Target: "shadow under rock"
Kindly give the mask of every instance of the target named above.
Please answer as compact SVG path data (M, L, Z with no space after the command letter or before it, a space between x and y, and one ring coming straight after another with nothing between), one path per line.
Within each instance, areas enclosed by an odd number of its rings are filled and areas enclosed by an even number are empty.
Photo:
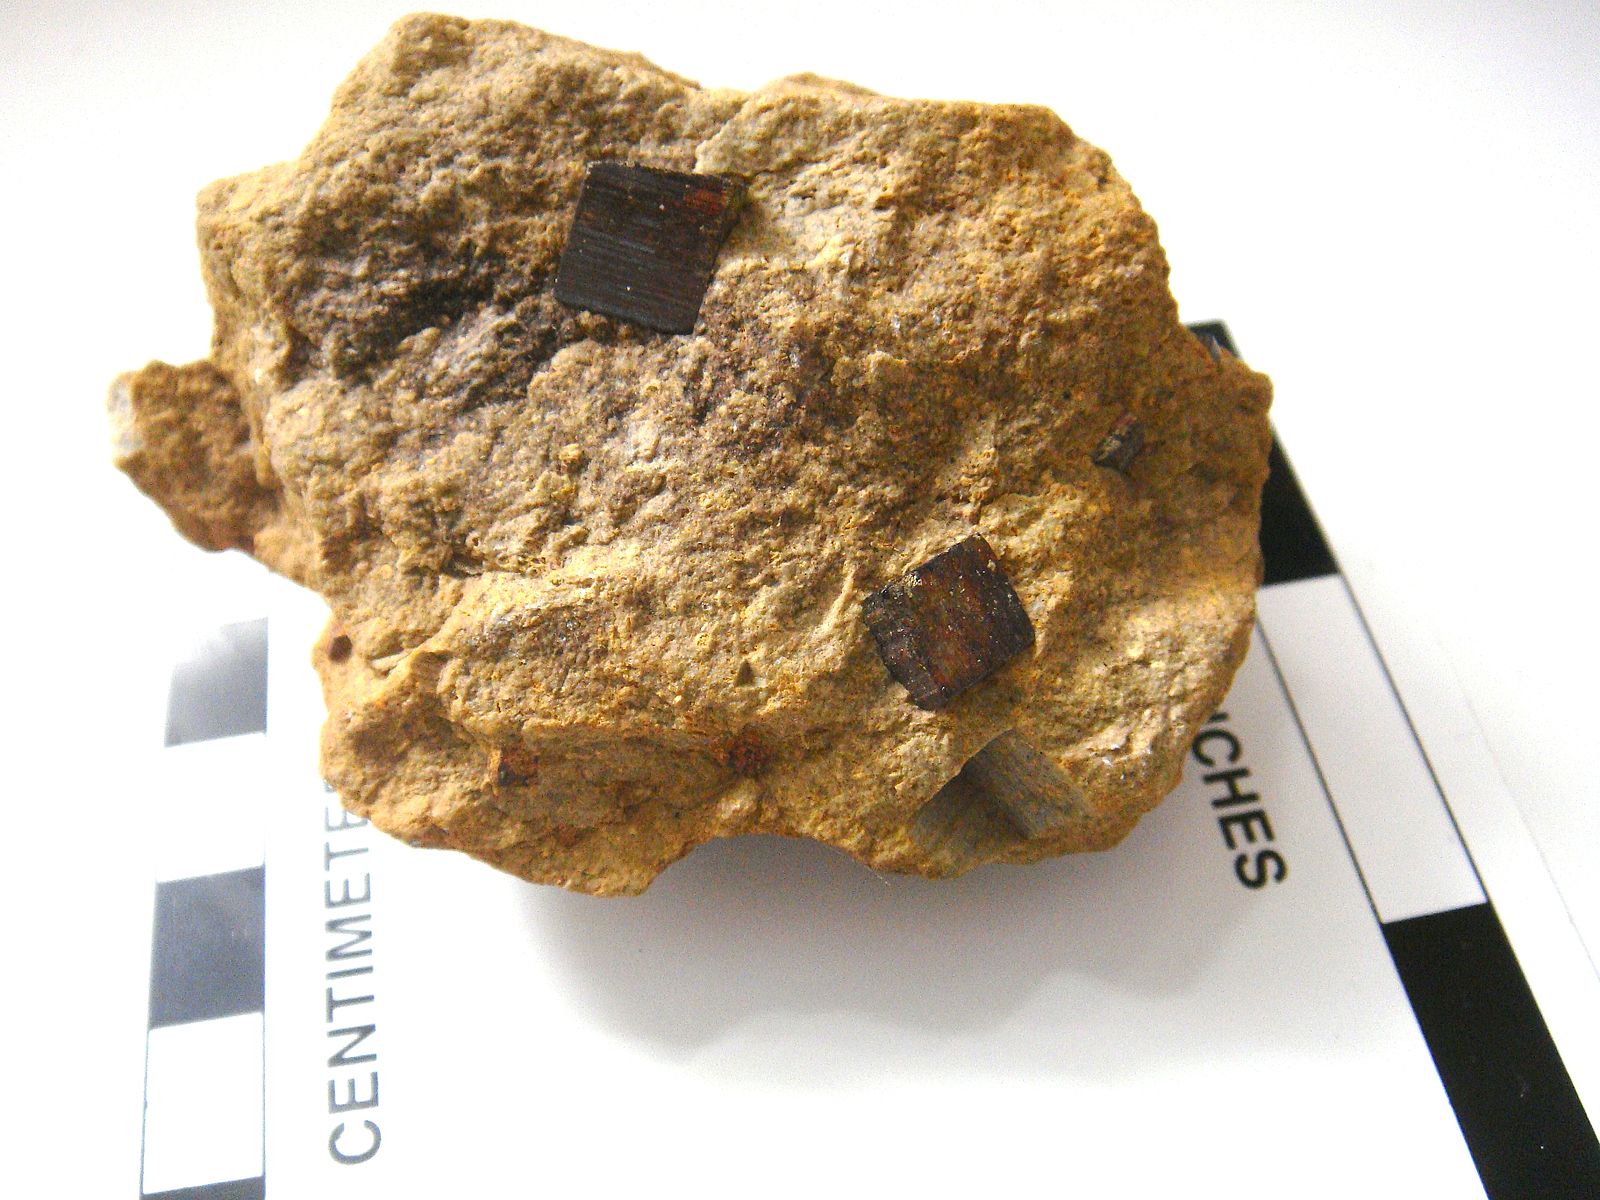
M643 897L604 901L539 888L528 891L526 915L531 935L580 1010L621 1035L674 1057L688 1057L723 1042L718 1054L763 1074L780 1067L784 1078L886 1072L941 1056L963 1058L986 1072L1101 1068L1141 1044L1135 1031L1104 1040L1107 1007L1132 997L1131 1021L1154 1000L1191 989L1227 928L1238 920L1242 899L1198 906L1169 899L1194 893L1181 829L1159 809L1119 849L1023 867L988 866L956 880L935 881L875 874L841 853L812 841L748 836L703 846L666 872ZM748 1052L727 1049L743 1039L753 1043Z

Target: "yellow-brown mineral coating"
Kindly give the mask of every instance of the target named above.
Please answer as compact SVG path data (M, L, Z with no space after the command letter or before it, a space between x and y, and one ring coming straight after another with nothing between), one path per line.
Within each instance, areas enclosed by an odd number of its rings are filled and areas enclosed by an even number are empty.
M335 618L315 657L329 703L323 769L351 808L413 844L459 848L527 878L596 893L639 892L668 864L711 837L763 831L820 838L881 869L947 875L989 857L1015 862L1112 845L1177 782L1186 741L1223 694L1246 644L1259 572L1256 532L1268 445L1268 382L1228 356L1216 361L1179 323L1155 229L1107 159L1043 108L890 99L807 76L746 93L700 89L645 62L501 22L406 18L338 90L329 120L299 160L211 186L200 197L200 243L217 325L211 362L178 369L155 363L114 390L121 463L188 536L208 547L239 546L325 595ZM552 279L586 162L599 157L742 177L749 191L691 336L659 334L556 304ZM859 615L865 595L975 531L992 544L1038 633L1033 649L938 713L919 710L889 676ZM971 755L1009 729L1046 754L1084 794L1081 817L1041 836L1000 838L980 858L935 856L912 836L913 816ZM1096 444L1125 410L1143 420L1148 444L1127 476L1090 463Z

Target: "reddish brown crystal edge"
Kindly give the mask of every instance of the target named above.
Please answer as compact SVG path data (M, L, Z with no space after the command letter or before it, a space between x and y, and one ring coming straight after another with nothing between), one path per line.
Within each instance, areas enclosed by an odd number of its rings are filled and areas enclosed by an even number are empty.
M865 599L862 615L892 676L906 688L914 704L929 710L939 710L1034 644L1034 631L1023 605L985 538L974 534L915 568Z

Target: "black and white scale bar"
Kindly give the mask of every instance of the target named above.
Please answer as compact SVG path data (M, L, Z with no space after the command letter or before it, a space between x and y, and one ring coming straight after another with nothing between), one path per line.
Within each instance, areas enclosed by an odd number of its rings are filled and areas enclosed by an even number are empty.
M1600 1198L1600 1145L1457 827L1448 803L1369 629L1276 438L1264 494L1261 541L1266 566L1259 606L1261 638L1302 735L1484 1186L1491 1200ZM1190 327L1199 337L1236 354L1230 334L1220 322Z
M229 861L212 860L204 865L233 868L157 880L154 906L140 1191L145 1200L261 1200L264 1196L264 1099L265 867L258 853L250 865L238 865L238 848L220 840ZM249 822L255 815L241 799L242 787L228 772L237 755L209 753L208 743L237 738L236 746L266 731L267 623L262 620L223 626L207 636L173 672L165 739L171 779L212 784L218 822Z

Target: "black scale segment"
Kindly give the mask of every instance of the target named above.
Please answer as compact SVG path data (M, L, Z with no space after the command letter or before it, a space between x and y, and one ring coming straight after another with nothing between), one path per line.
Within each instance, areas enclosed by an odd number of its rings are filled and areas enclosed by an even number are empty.
M265 1192L264 1176L201 1185L142 1195L142 1200L264 1200Z
M264 1010L264 866L236 871L162 882L157 885L154 926L149 1024L152 1028Z
M1490 1200L1595 1200L1600 1197L1600 1146L1493 907L1485 903L1382 925L1384 937Z

